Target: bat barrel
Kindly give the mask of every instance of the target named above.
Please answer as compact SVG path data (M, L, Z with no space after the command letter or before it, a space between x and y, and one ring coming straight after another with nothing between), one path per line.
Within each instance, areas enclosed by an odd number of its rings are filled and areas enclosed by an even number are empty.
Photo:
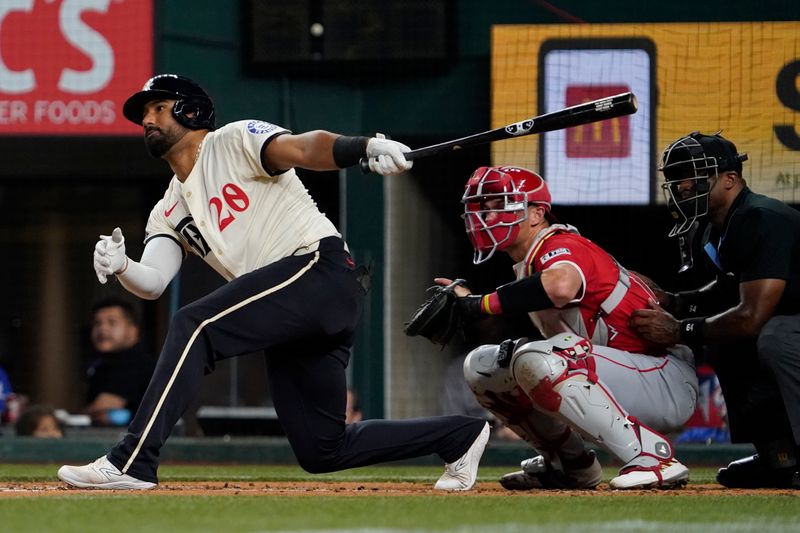
M475 145L484 144L505 139L569 128L632 114L638 110L638 101L632 91L583 103L528 119L496 129L418 149L405 153L406 160L413 160ZM358 162L363 173L369 173L369 161L365 158Z

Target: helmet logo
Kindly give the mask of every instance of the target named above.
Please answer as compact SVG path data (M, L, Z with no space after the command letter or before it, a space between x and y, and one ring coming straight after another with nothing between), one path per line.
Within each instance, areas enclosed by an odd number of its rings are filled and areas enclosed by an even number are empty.
M149 79L145 84L142 89L143 91L147 91L152 89L156 81L165 78L169 77L177 79L179 76L172 74L162 74Z

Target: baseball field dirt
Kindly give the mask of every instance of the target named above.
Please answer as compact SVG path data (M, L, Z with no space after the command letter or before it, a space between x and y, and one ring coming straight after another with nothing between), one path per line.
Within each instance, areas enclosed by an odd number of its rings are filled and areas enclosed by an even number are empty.
M479 482L472 490L461 493L445 493L434 490L428 485L415 482L333 482L329 481L317 482L301 481L264 482L174 481L160 484L157 488L146 491L149 495L264 495L366 497L380 495L424 495L437 496L450 495L460 497L500 495L511 497L598 496L640 496L649 494L666 496L677 495L709 496L732 495L742 496L755 495L775 495L800 496L800 491L788 489L728 489L717 484L692 484L681 489L667 491L657 489L616 491L604 483L594 490L563 490L507 491L495 482ZM107 492L94 489L79 489L68 487L64 482L14 482L0 483L0 498L35 496L95 495ZM107 491L119 494L135 494L139 491Z

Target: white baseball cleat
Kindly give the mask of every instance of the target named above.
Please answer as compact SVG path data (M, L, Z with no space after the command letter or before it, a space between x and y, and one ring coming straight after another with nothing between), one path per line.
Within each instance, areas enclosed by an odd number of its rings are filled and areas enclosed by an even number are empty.
M129 475L124 474L109 461L105 455L90 464L82 466L62 466L58 471L58 478L70 485L80 488L115 489L138 490L145 490L155 487L156 483L139 480Z
M689 469L675 459L660 462L655 467L630 466L635 460L622 468L619 475L610 481L610 487L614 489L637 489L658 488L665 489L678 488L686 485L689 480Z
M482 430L465 454L456 461L445 465L445 472L436 483L434 488L437 490L458 491L466 491L471 489L474 485L477 477L477 473L480 460L490 435L490 427L487 422Z

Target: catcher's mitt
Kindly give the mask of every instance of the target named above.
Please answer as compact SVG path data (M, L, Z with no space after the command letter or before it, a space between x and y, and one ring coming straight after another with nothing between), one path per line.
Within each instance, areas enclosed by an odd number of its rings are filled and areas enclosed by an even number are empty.
M455 292L455 288L459 285L465 284L465 280L457 279L447 286L431 286L427 291L430 295L426 301L415 311L411 318L405 325L404 332L410 336L423 336L436 344L446 345L452 338L462 325L462 319Z

